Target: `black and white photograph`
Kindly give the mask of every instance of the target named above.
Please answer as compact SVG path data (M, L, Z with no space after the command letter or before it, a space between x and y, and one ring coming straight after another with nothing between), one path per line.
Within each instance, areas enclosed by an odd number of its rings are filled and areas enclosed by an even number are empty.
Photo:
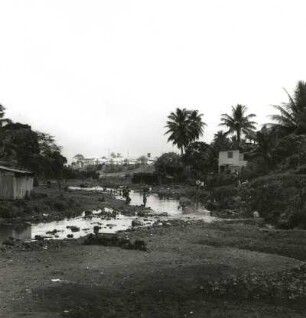
M306 318L306 1L299 0L0 0L0 318Z

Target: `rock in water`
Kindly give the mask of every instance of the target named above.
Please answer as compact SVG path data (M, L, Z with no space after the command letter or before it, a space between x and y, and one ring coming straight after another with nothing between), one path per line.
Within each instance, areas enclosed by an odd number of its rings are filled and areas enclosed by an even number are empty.
M139 226L143 226L144 224L141 220L137 219L136 219L132 221L132 226L134 227Z

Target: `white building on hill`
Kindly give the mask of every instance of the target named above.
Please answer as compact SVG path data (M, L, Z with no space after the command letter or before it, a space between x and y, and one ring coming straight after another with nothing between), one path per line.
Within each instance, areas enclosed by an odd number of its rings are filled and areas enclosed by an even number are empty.
M142 156L138 158L134 158L114 157L90 158L85 158L84 156L80 155L76 155L73 159L71 165L72 168L77 169L84 169L89 166L93 166L102 165L106 166L113 165L134 165L141 164L150 165L154 164L155 160L156 159L153 159L149 156Z
M226 151L221 151L219 152L218 171L220 173L228 171L232 173L236 171L240 172L243 167L247 166L247 162L244 157L244 153L240 152L240 150L230 150Z

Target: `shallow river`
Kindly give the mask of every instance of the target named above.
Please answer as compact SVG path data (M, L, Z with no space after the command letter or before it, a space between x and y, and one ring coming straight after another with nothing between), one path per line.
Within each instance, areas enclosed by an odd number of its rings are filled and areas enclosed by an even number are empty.
M126 230L131 227L131 222L138 217L132 216L125 216L118 213L115 218L110 216L99 215L99 211L93 211L92 217L85 217L84 213L80 216L75 218L67 219L45 223L33 224L11 225L0 225L0 242L11 236L18 239L27 240L35 239L35 235L44 236L54 239L63 239L73 235L73 238L78 238L93 232L93 226L100 226L100 233L114 233L121 230ZM184 216L181 209L178 209L179 201L174 199L162 199L156 194L151 194L148 196L146 206L151 208L154 212L159 213L167 212L168 216L163 219L180 218L184 218ZM142 193L131 191L130 196L131 200L130 205L140 205L143 203L142 198ZM100 187L88 188L84 188L70 187L70 189L76 191L80 190L104 192L104 189ZM145 218L139 218L145 223L143 224L148 226L155 222L157 218L155 217L149 217ZM209 211L206 213L202 214L201 218L208 222L212 222L214 218L210 216ZM112 189L107 189L108 194L112 192L115 197L123 200L123 197L116 191ZM112 210L105 208L105 212L111 214ZM204 207L200 207L201 211L206 211ZM72 226L79 228L69 228Z

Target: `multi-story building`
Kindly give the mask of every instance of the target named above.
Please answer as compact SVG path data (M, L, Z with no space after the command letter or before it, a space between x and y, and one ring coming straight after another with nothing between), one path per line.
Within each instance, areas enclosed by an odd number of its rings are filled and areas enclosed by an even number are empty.
M221 151L219 152L218 171L220 173L228 171L232 173L236 172L241 172L242 168L246 166L247 166L247 162L244 157L244 153L239 150L230 150L226 151Z
M155 160L149 157L145 156L143 156L139 158L134 158L114 157L90 158L86 158L82 156L78 155L73 158L71 165L74 169L84 169L89 166L93 166L102 165L106 166L113 165L131 165L144 164L149 165L154 164Z

